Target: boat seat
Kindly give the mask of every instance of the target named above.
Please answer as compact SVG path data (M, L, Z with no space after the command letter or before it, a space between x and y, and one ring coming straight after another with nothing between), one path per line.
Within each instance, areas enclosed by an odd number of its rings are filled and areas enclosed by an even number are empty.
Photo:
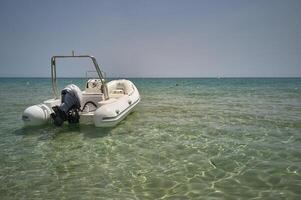
M124 90L120 88L117 89L113 90L112 90L109 95L111 99L112 98L119 98L125 94Z
M125 94L124 90L120 88L117 88L119 89L112 90L111 94Z

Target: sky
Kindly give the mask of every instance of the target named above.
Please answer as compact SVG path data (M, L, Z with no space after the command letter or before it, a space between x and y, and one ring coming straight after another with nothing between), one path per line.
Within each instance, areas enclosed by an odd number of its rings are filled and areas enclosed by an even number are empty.
M108 77L301 77L301 0L295 0L155 0L50 0L0 0L0 77L50 77L50 58L54 55L71 55L72 49L77 54L89 54L94 55ZM58 61L58 77L77 77L85 76L85 71L92 70L92 64L87 60L70 60Z

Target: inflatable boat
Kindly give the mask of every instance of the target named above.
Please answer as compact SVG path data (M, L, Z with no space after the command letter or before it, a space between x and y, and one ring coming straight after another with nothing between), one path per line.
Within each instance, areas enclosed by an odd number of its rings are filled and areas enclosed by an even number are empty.
M60 125L66 121L70 123L93 124L97 127L111 127L116 125L121 121L133 110L140 100L140 95L135 85L131 81L123 79L106 82L104 74L100 69L96 60L93 56L87 55L81 55L75 56L74 54L71 56L53 56L51 59L51 65L52 87L54 98L46 100L43 103L31 106L25 109L21 118L26 126L36 126L48 123L52 123ZM88 79L85 85L85 89L83 91L73 84L66 87L59 96L57 88L56 65L56 60L60 58L87 58L92 60L98 77L93 79ZM72 90L73 87L77 90Z

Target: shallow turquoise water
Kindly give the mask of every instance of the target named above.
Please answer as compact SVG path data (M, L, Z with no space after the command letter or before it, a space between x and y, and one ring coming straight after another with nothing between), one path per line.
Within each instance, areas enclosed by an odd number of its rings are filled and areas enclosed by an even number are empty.
M142 97L142 101L133 113L126 118L120 125L111 129L102 129L91 126L71 127L67 125L61 128L49 126L28 129L22 128L21 113L27 106L39 103L51 96L50 79L0 79L0 194L0 199L301 199L301 78L297 79L132 79L138 88ZM71 82L71 78L60 80L61 86ZM73 83L84 85L84 79L75 79Z

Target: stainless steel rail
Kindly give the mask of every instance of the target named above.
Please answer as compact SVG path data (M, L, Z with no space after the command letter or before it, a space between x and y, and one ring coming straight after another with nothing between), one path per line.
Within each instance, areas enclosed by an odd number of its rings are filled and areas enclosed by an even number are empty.
M102 84L102 91L106 100L109 98L107 85L106 84L105 77L101 70L100 69L95 57L88 55L77 55L75 56L73 52L73 55L69 56L53 56L51 59L51 70L52 82L52 86L53 92L55 99L58 99L59 97L57 89L57 85L56 70L56 59L59 58L89 58L91 59L93 63L100 80L101 80Z

